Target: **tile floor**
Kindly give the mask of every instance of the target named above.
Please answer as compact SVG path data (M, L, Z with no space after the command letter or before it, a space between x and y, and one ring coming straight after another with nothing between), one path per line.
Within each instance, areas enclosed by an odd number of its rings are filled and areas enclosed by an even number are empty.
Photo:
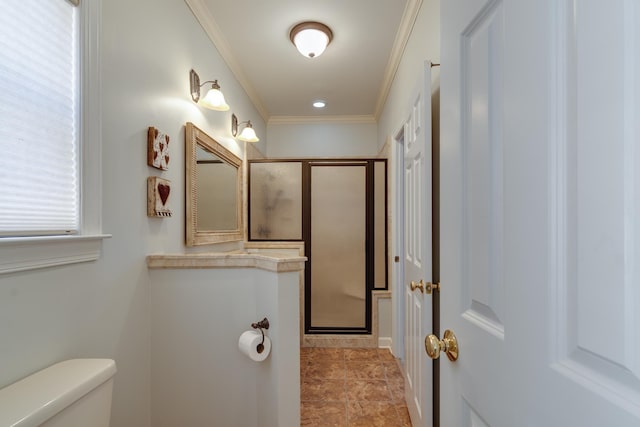
M387 349L340 348L301 348L301 426L329 426L352 427L357 426L412 427L404 398L404 386L401 372L397 361Z

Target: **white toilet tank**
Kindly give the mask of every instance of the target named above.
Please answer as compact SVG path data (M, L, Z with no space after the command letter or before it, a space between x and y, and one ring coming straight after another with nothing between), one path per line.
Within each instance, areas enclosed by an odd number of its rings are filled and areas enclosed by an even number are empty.
M61 362L44 369L0 390L0 427L109 427L113 378L116 371L115 361L107 359L75 359Z

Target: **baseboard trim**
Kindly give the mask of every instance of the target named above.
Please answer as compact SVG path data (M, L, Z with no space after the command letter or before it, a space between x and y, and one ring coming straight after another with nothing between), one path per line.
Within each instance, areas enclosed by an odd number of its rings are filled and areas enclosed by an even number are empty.
M390 337L379 337L378 340L378 347L381 348L387 348L391 350L392 346L392 338Z

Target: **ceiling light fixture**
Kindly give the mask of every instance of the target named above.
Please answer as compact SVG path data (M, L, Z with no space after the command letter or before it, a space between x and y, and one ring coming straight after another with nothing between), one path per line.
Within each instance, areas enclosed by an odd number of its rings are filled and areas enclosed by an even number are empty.
M323 101L318 100L313 103L313 106L316 108L324 108L326 105L327 104Z
M290 30L290 39L301 54L309 58L313 58L321 55L333 38L333 34L330 28L324 24L317 22L308 21L297 24Z
M217 80L210 81L206 81L200 85L200 80L198 74L191 68L190 75L190 88L192 100L200 105L213 110L220 111L226 111L230 108L225 99L223 94L220 90L220 87ZM207 83L212 83L212 88L207 93L204 98L200 101L200 88Z
M234 113L232 116L232 127L231 131L233 136L240 140L248 142L258 142L259 140L251 124L250 120L238 123L238 120ZM239 136L238 134L238 125L246 123L246 125Z

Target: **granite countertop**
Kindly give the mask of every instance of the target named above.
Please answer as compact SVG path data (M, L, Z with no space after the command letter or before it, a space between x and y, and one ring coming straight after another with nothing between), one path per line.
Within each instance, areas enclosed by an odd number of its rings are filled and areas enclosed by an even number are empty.
M275 251L244 250L240 251L201 253L166 254L151 254L146 257L147 265L149 269L191 269L214 268L257 268L270 271L279 272L302 271L305 265L306 257Z

